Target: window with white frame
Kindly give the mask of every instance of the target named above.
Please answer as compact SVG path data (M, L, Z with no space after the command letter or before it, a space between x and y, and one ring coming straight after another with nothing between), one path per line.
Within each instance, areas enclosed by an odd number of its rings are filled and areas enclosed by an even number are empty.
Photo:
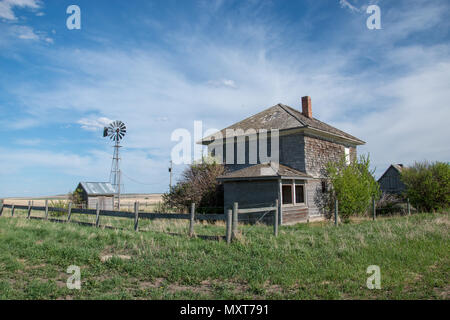
M305 197L304 190L304 185L295 185L295 202L296 204L300 204L305 202L304 195Z
M282 204L291 204L293 203L292 190L292 185L287 185L283 184L282 187Z
M345 161L348 166L350 163L350 149L347 147L344 148L345 157Z
M289 183L287 182L283 182L281 187L282 195L281 193L282 199L282 204L285 205L291 205L304 204L305 202L305 190L304 183L297 183L293 181Z

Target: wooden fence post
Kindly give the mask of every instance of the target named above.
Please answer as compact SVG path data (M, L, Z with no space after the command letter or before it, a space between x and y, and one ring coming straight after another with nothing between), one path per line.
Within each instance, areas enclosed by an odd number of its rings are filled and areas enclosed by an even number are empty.
M408 215L410 216L411 215L410 204L409 198L407 198L407 207Z
M68 205L68 215L67 222L70 222L71 218L72 204L71 200Z
M279 218L278 201L280 200L276 199L275 201L275 205L274 220L274 234L276 238L278 235L278 222Z
M48 220L48 199L46 199L45 202L45 219Z
M99 203L97 201L96 208L96 225L97 229L99 227L100 211Z
M15 206L16 205L12 204L11 211L11 216L13 217L14 216Z
M135 202L134 207L135 220L134 221L134 229L137 233L139 230L138 224L139 222L139 202Z
M339 225L338 224L338 199L336 199L335 202L335 226Z
M373 196L372 203L373 215L373 219L375 222L376 218L376 204L375 199Z
M27 219L30 219L32 204L32 202L30 201L28 201L27 217Z
M227 212L226 229L226 241L228 245L231 241L232 231L232 210L230 209L229 208Z
M0 216L2 216L3 208L4 204L4 200L2 199L0 199Z
M195 203L192 203L191 206L190 219L189 232L189 236L192 237L194 233L194 229L195 213Z
M232 238L234 239L237 237L238 233L238 209L239 207L237 202L234 202L232 216Z

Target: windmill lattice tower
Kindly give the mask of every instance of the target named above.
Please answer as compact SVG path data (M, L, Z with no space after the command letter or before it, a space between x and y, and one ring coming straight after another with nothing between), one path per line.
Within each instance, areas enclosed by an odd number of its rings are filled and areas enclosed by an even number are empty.
M110 181L113 186L117 196L118 202L118 209L120 209L120 202L121 180L120 162L119 149L121 148L120 143L124 136L126 132L126 125L121 121L117 120L113 122L107 127L104 127L103 137L108 137L115 142L110 175Z

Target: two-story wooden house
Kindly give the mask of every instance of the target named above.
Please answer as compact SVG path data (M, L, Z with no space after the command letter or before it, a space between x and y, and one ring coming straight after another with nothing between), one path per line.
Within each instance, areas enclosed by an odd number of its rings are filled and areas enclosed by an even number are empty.
M223 160L227 170L225 174L218 178L224 183L224 201L225 209L231 208L234 202L238 202L240 207L264 207L278 199L280 204L280 223L287 224L314 219L323 218L324 214L318 204L322 195L327 187L323 178L326 165L330 160L340 160L343 156L349 161L356 158L356 147L366 142L318 120L312 117L311 98L307 96L302 98L302 110L300 111L282 104L278 104L203 139L201 143L208 146L209 153ZM273 129L277 130L278 139L276 149L272 149L275 143L270 134ZM269 138L261 143L261 139L265 137L267 129ZM245 153L239 152L240 146L244 146ZM261 151L265 154L267 149L268 157L261 156ZM230 133L234 135L230 139Z

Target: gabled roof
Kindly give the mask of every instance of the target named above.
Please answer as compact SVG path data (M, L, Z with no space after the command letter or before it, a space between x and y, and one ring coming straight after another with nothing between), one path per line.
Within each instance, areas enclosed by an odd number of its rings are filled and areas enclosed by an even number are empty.
M227 173L223 175L218 177L218 180L238 180L268 178L296 178L303 179L312 178L312 177L303 172L294 169L284 165L279 164L278 168L272 163L267 163L263 164L259 164L247 167L242 169Z
M108 182L80 182L80 184L84 190L85 190L88 195L114 195L116 192L114 187Z
M404 168L405 168L403 164L391 164L386 170L380 177L378 180L379 182L382 179L385 174L389 171L391 167L399 173L401 173Z
M278 104L263 111L221 130L221 134L225 139L226 129L241 129L245 131L249 129L254 129L257 131L261 129L271 130L272 129L284 130L300 128L308 128L313 129L317 132L325 133L351 141L356 144L364 144L365 142L351 135L329 125L314 118L308 118L299 111L286 105ZM214 134L202 139L199 143L206 144L214 141Z

